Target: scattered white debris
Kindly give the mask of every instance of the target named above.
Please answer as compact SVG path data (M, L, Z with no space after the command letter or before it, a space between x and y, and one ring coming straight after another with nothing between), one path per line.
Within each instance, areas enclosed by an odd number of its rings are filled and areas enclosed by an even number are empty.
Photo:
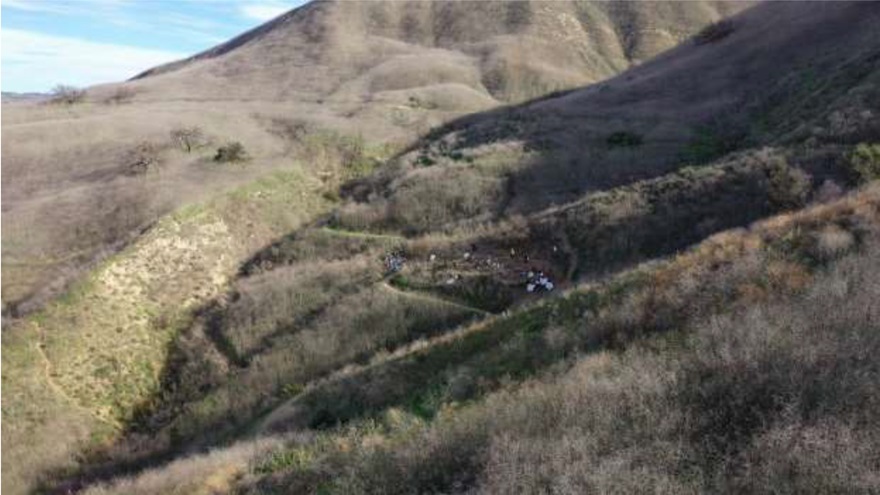
M540 290L551 291L555 288L555 285L549 277L542 272L535 273L534 271L529 271L527 274L527 281L526 290L530 293L536 292Z
M401 270L406 260L402 253L398 252L393 252L386 256L385 261L385 265L387 273L395 273Z
M437 257L436 254L432 254L434 253L430 254L429 260L430 262L434 262L435 261Z

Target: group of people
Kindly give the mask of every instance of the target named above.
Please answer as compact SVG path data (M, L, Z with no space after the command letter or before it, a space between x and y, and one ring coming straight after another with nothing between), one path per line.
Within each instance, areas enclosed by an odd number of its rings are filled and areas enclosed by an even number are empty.
M549 292L553 290L555 286L553 282L541 271L536 272L534 269L526 273L527 284L526 287L527 292L532 293L540 291L545 291Z
M402 269L406 259L402 252L396 251L389 254L385 257L385 268L387 273L396 273Z
M549 276L533 267L527 272L523 272L523 276L526 281L526 290L528 293L545 292L552 292L556 286ZM394 251L386 255L384 261L386 273L391 274L399 272L403 267L406 261L403 251ZM488 268L493 268L502 269L502 264L489 258L482 260ZM474 255L477 246L473 245L470 250L464 253L464 259L471 262L475 260ZM446 281L446 285L452 285L460 281L461 277L458 273L449 277ZM430 253L429 257L429 261L433 263L439 258L435 253ZM512 248L510 251L511 257L515 257L518 253Z

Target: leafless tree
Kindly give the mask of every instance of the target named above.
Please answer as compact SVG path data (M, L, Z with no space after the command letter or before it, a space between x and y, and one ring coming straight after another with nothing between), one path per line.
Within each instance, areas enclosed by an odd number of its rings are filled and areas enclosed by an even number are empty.
M85 98L86 94L85 90L73 86L61 84L58 84L53 88L52 93L53 96L51 100L54 103L66 104L70 105L82 102Z
M171 139L175 144L188 153L192 151L192 150L205 144L205 137L203 131L196 126L173 129L170 133Z

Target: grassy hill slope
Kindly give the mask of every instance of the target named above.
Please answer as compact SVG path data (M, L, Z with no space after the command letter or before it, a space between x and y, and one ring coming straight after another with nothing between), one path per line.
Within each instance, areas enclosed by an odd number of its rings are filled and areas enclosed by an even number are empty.
M139 408L150 407L146 402L159 388L170 345L192 320L194 311L221 291L247 253L276 236L302 224L329 207L330 203L320 196L320 182L297 169L276 174L231 193L165 217L137 241L104 262L86 278L37 313L15 323L3 331L4 444L4 488L16 492L29 492L46 476L72 469L81 453L113 441Z
M610 77L637 62L671 47L712 21L744 7L745 3L703 2L696 3L516 2L394 2L388 3L313 2L191 59L155 69L130 82L88 88L82 101L71 104L24 103L5 105L3 120L4 151L3 181L8 190L3 199L4 314L9 317L27 314L64 291L69 283L129 243L162 216L285 167L293 158L308 162L327 160L310 152L330 132L378 145L406 142L436 126L464 114ZM228 141L239 141L252 158L246 167L215 166L211 160ZM194 149L182 145L170 134L195 127L202 131Z
M483 493L602 490L613 485L635 493L650 486L666 493L748 490L763 493L794 486L870 492L877 484L872 475L877 426L870 407L877 393L877 371L867 358L876 346L876 257L880 207L876 185L832 203L772 218L747 229L722 233L679 255L622 272L602 283L591 284L436 338L427 339L310 383L251 430L254 439L94 488L92 493L147 493L205 488L207 479L247 493L391 493L476 491Z
M285 107L251 117L265 141L248 167L226 169L245 185L164 218L62 298L4 331L4 386L14 399L4 402L4 454L4 489L85 489L97 493L576 493L605 490L683 492L774 492L785 486L818 486L829 491L875 491L877 369L867 357L877 347L874 274L878 240L880 151L877 9L872 4L766 4L754 8L609 81L462 118L432 131L399 154L381 126L360 137L281 115ZM351 32L369 17L371 29L392 29L403 12L455 12L458 4L352 4L316 3L190 62L138 79L145 85L226 67L250 47L282 39L283 28L353 9ZM686 5L523 4L535 9L576 8L626 24L661 19ZM433 30L432 49L469 40L471 23L513 7L486 3L472 14L457 13L455 28ZM367 120L341 118L330 94L325 113L310 118L355 130ZM530 272L541 272L555 282L553 292L529 292ZM347 40L314 22L309 42ZM293 156L303 163L278 176L269 172ZM504 17L527 32L541 25L538 13L530 24ZM648 43L633 38L627 49L633 59Z
M177 84L197 76L206 80L196 90L200 97L220 91L237 95L259 93L263 98L398 99L402 104L407 96L402 90L419 90L427 99L418 99L423 104L439 104L431 98L451 91L454 100L469 100L478 97L506 101L533 98L551 91L599 81L673 46L706 25L750 5L738 2L701 2L691 5L672 2L633 3L623 2L419 2L363 3L325 1L309 3L234 39L191 58L149 70L138 77L135 85L149 88L173 85L181 96L193 92Z
M867 4L820 4L810 11L789 3L761 6L731 18L726 36L708 43L687 43L611 80L561 95L466 117L435 131L372 181L350 186L350 194L361 203L341 222L420 232L443 229L461 219L482 220L532 212L578 199L581 195L663 175L685 166L701 166L736 150L768 146L808 148L795 159L818 183L827 178L839 181L827 156L835 154L835 147L869 141L877 134L878 35L871 27L877 22L878 10ZM433 180L430 206L420 202L428 179ZM827 146L829 154L814 149Z

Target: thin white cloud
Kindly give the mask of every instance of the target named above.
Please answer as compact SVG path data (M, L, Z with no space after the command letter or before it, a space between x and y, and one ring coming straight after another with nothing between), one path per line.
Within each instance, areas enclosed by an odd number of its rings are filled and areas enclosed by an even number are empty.
M114 10L125 5L128 0L79 0L75 2L60 0L2 0L2 7L7 8L30 12L40 12L66 15L87 12Z
M240 13L247 18L259 21L268 21L282 14L291 8L290 4L279 2L271 2L253 3L248 3L240 6Z
M12 85L3 84L2 91L46 91L60 83L78 86L87 86L100 83L120 81L131 77L144 70L159 64L183 58L186 54L167 51L148 49L116 44L93 42L75 38L56 36L31 31L3 28L2 33L2 73L6 82L13 81Z

